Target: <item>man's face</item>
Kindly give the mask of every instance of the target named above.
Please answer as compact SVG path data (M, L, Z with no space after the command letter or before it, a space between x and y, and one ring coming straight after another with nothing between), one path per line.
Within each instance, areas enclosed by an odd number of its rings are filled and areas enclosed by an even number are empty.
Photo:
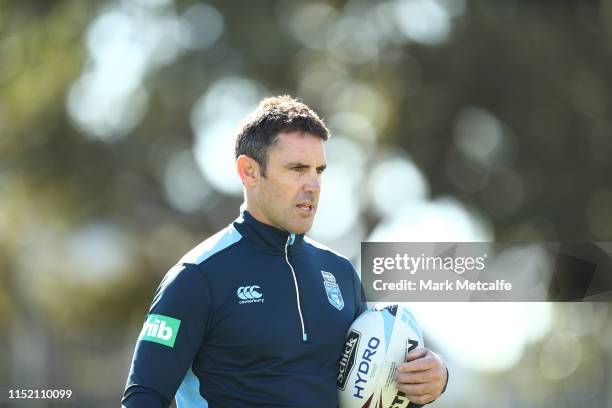
M259 220L280 229L298 234L304 233L311 228L317 208L321 186L321 175L326 166L323 140L311 134L297 132L279 133L275 144L268 149L267 158L266 176L260 178L254 190L252 207L248 210Z

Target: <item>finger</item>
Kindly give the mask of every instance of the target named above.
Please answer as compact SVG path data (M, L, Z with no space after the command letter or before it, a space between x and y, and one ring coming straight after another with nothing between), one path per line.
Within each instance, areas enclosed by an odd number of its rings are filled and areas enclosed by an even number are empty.
M400 372L396 372L395 379L396 383L401 384L432 384L431 394L436 395L440 394L446 382L446 373L439 370L433 369L419 372L410 372L404 373Z
M396 372L395 378L397 383L412 384L426 383L432 381L432 376L429 372L430 370L425 371L413 372Z
M417 348L406 355L406 361L412 361L423 357L426 356L429 351L428 349L424 348Z
M432 357L423 357L425 358L420 358L416 360L404 363L398 365L397 370L401 372L410 372L430 370L436 366L436 360Z
M430 394L423 394L425 395L417 396L408 396L408 398L412 403L423 405L431 402L434 400L434 396Z
M423 384L397 384L397 388L403 392L412 400L411 396L412 397L427 395L433 395L434 384L428 383Z

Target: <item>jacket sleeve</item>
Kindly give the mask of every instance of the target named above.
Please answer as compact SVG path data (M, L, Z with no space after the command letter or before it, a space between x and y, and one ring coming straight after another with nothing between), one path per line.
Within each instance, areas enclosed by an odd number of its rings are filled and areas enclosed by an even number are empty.
M197 265L183 264L174 267L167 273L157 290L137 341L122 402L125 408L156 407L168 407L191 366L195 356L205 338L211 311L211 293L206 280Z

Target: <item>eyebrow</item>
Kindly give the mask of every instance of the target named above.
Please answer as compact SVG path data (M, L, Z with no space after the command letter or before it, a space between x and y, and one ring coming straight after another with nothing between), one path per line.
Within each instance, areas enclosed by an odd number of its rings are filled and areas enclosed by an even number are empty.
M285 166L287 168L297 168L295 167L302 168L310 168L311 166L307 164L300 162L289 162L291 163L286 163ZM325 164L318 166L315 168L320 171L324 171L327 167L327 166L328 165Z

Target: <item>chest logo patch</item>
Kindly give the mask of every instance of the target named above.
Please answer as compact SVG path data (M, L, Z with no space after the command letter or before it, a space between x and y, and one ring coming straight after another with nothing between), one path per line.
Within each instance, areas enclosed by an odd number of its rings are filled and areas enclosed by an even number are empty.
M260 286L256 285L249 286L242 286L238 288L236 293L238 298L240 299L239 304L252 303L260 303L264 302L263 295L260 291Z
M340 289L334 276L331 272L321 271L323 278L323 284L326 291L328 300L332 306L339 310L342 310L344 306L344 301Z

